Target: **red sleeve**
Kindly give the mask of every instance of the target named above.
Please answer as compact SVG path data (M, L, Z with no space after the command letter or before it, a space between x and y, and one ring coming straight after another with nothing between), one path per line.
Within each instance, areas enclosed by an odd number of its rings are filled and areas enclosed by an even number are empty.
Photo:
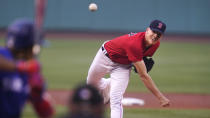
M157 43L144 52L144 56L148 56L152 57L154 53L155 53L158 48L160 44L160 42L157 42Z

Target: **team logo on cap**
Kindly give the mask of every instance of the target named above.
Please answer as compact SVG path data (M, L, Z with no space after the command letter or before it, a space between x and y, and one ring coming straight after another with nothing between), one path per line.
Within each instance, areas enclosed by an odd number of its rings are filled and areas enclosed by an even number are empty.
M163 25L162 23L159 23L158 26L159 29L161 29Z

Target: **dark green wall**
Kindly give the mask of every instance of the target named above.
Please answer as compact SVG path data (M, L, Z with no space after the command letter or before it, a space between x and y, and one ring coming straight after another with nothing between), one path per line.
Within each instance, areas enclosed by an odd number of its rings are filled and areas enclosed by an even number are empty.
M210 34L210 0L48 0L47 8L44 27L47 29L72 30L80 30L84 31L88 30L107 31L142 31L148 26L150 21L154 19L159 19L163 21L167 24L167 33L187 33ZM34 11L33 0L0 0L0 28L4 28L14 19L20 17L27 17L34 18ZM92 2L97 3L99 8L97 12L92 12L88 11L88 4Z

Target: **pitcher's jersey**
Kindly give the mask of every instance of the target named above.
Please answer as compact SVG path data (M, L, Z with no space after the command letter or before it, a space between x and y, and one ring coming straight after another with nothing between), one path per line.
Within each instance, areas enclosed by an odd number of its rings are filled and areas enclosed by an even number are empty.
M27 99L28 99L29 89L27 80L27 76L16 71L17 72L8 72L0 70L0 118L19 118L20 116L20 114ZM4 48L0 47L0 55L9 60L13 60L13 58L10 51L6 48Z
M109 56L112 61L117 63L124 64L130 64L133 62L141 61L144 56L153 56L153 55L159 46L160 44L159 40L156 44L155 44L151 46L148 48L146 48L145 41L145 32L140 32L138 33L132 33L121 36L107 42L104 45L105 48L108 53Z

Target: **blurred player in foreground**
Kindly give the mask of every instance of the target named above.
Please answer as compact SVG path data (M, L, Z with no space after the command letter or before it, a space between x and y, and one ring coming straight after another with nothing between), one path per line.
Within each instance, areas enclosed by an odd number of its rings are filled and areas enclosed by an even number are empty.
M27 100L31 102L33 107L40 118L50 118L53 116L54 110L51 103L46 91L45 84L43 77L41 73L41 66L38 60L34 56L32 49L34 45L34 36L35 32L34 27L34 23L26 19L17 19L9 26L6 39L6 47L0 47L0 118L20 118L22 111Z
M160 105L164 107L169 105L169 101L159 90L148 73L143 58L148 56L151 57L155 52L159 46L160 40L165 32L166 26L164 22L157 20L153 20L145 32L133 33L127 34L105 42L100 48L95 57L90 67L87 78L87 83L98 87L102 94L104 99L104 104L110 101L111 113L111 118L123 118L123 108L121 102L123 98L123 94L124 94L129 82L130 73L132 65L134 65L141 79L146 87L157 97L160 102ZM107 79L103 78L106 74L110 74L110 78Z
M74 90L69 102L69 115L66 117L64 118L104 118L105 109L105 105L103 103L103 99L101 95L99 93L98 89L91 85L81 84L81 85L76 87Z

